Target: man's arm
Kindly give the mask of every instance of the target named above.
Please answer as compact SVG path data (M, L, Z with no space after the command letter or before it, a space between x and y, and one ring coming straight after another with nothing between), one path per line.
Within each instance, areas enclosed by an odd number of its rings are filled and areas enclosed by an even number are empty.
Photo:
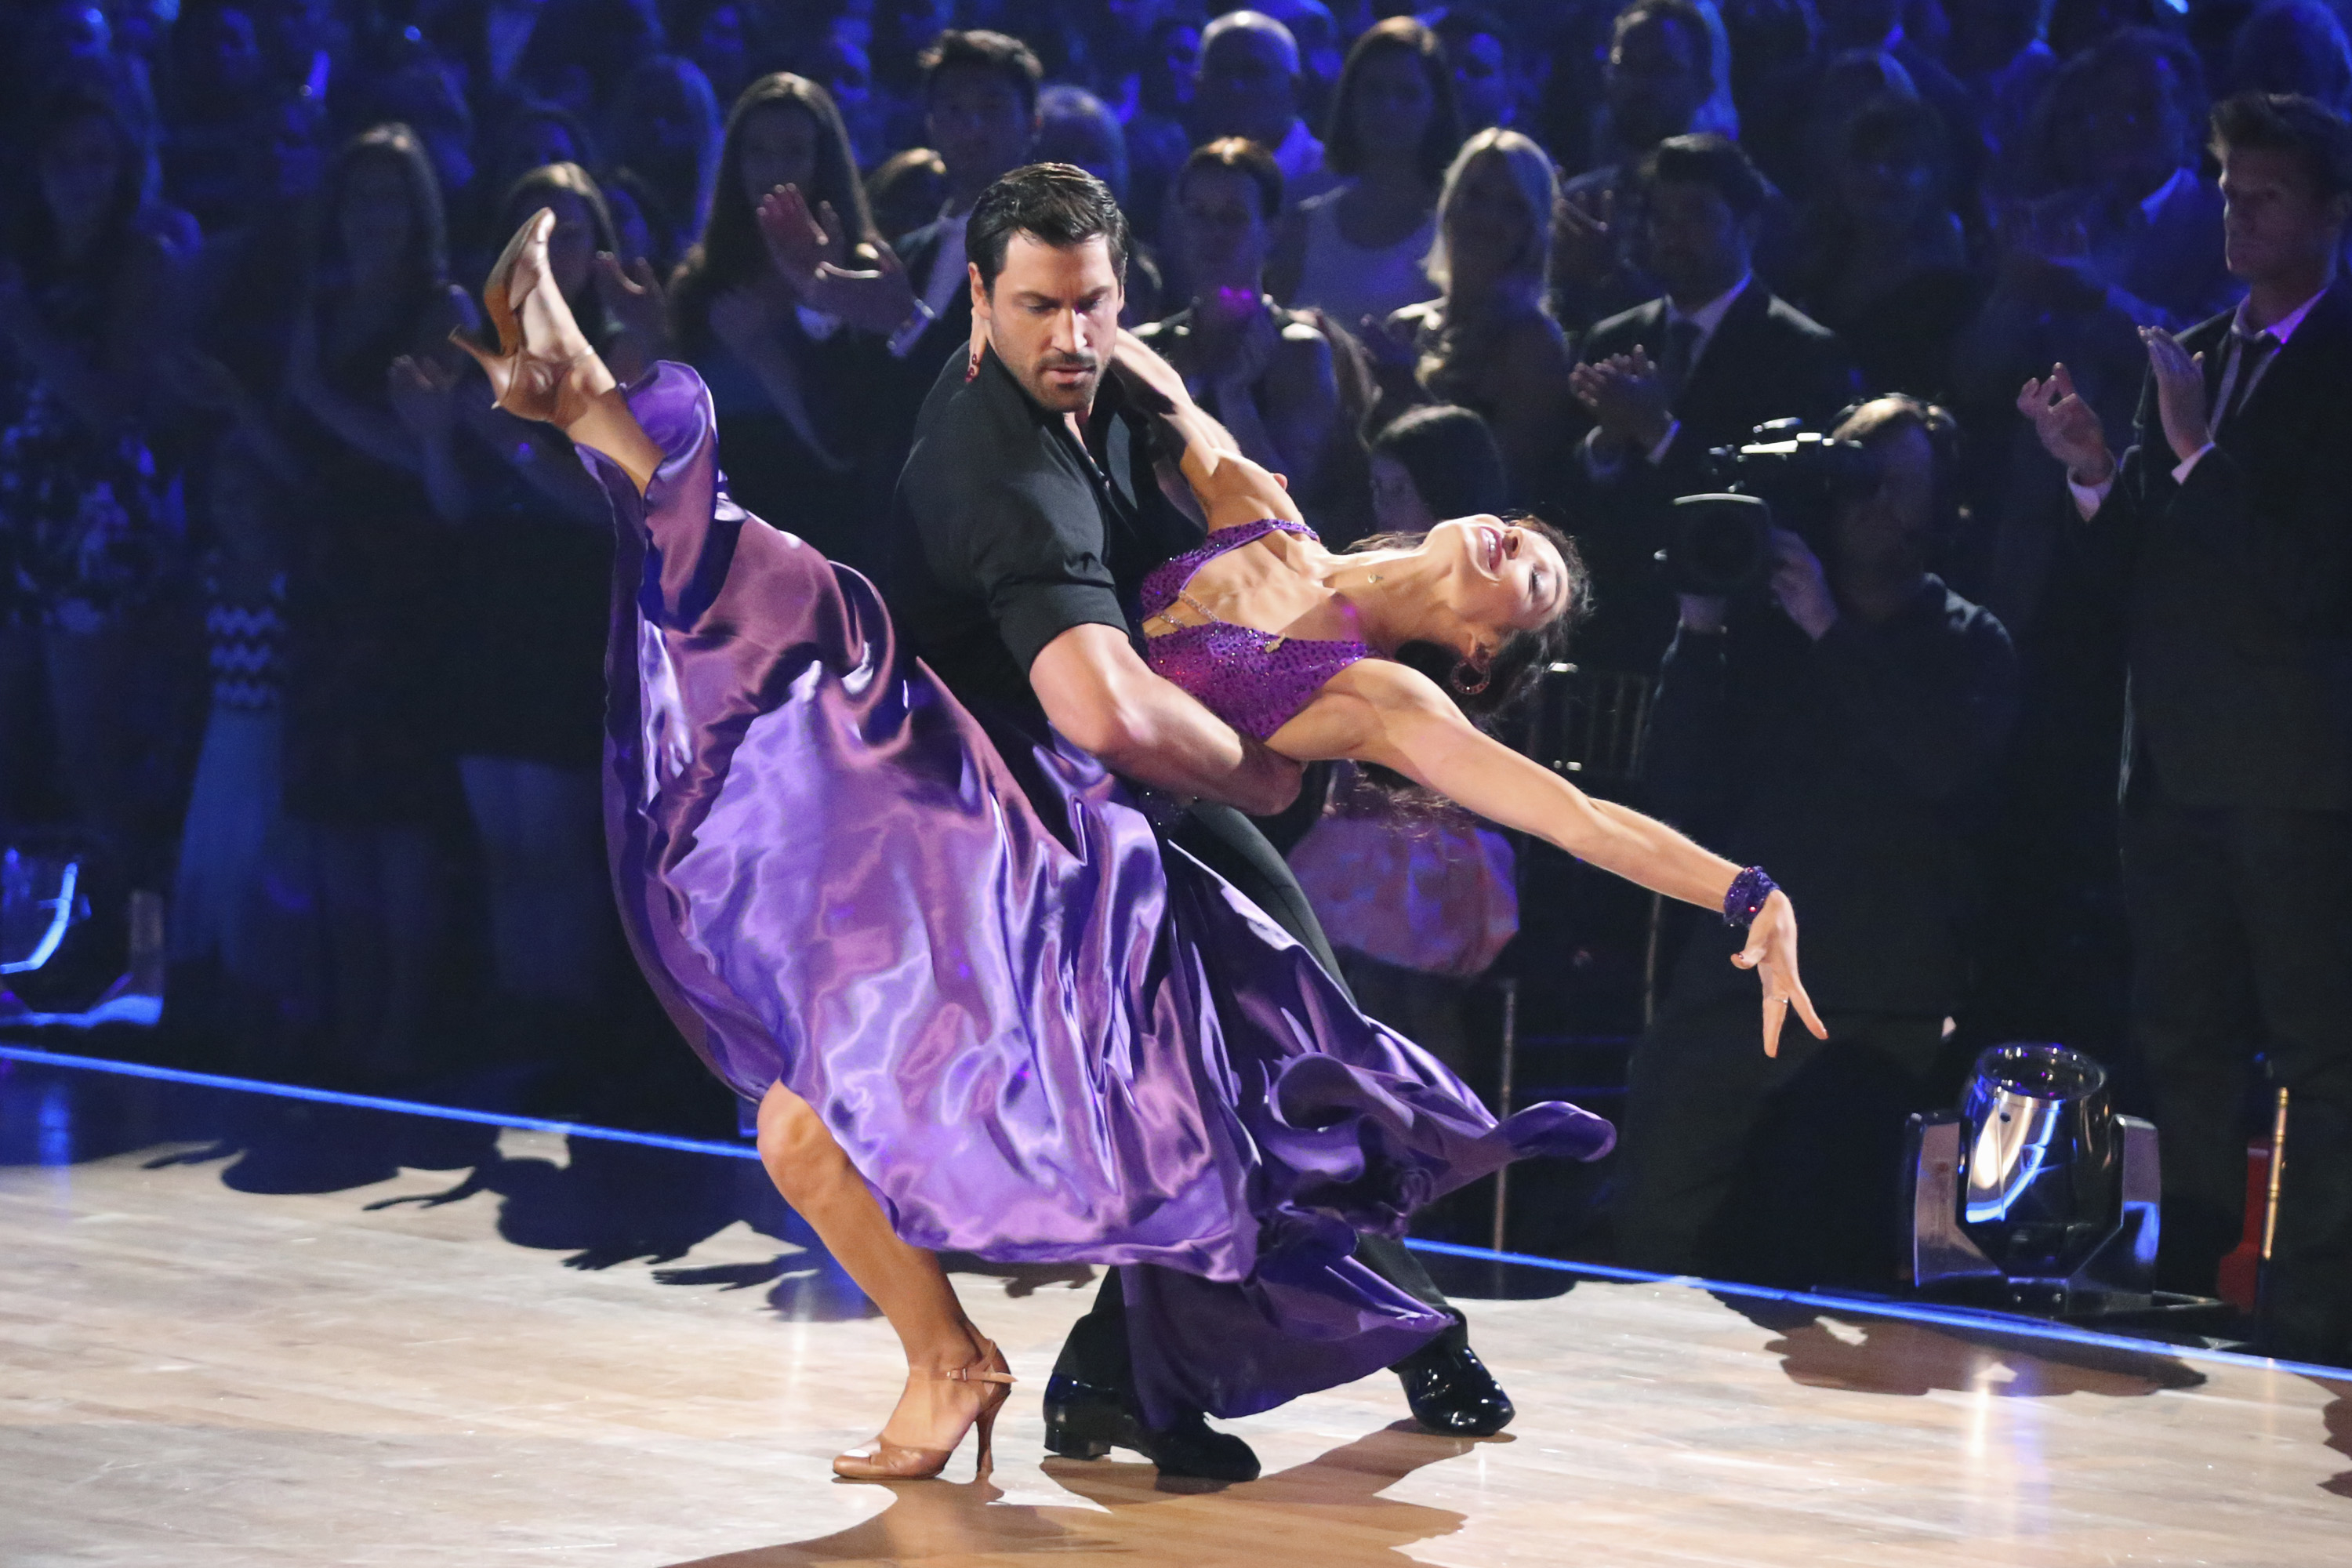
M1105 624L1075 625L1048 642L1029 667L1030 683L1054 728L1125 777L1179 796L1219 801L1253 816L1269 816L1289 806L1299 790L1301 768L1227 725L1186 692L1150 670L1120 631Z

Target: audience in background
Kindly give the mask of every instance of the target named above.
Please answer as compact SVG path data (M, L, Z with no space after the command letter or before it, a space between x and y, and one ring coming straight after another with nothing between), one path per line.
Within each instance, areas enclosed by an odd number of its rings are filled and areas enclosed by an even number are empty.
M2064 476L2014 405L2018 385L2063 360L2081 416L2125 451L2149 372L2144 328L2181 332L2237 305L2217 161L2202 144L2207 90L2299 93L2330 124L2352 109L2352 47L2335 0L1658 0L1211 4L1197 0L567 0L391 7L377 0L186 0L180 7L1 0L0 118L20 156L0 181L0 826L70 832L92 847L94 924L155 932L167 889L191 1037L234 1037L286 1072L392 1081L554 1047L610 950L586 847L603 543L599 506L559 446L510 426L444 339L527 205L555 209L567 293L618 363L688 358L712 386L734 495L852 564L884 571L871 546L922 399L971 342L963 216L992 179L1040 155L1079 163L1120 189L1135 226L1129 309L1252 454L1282 468L1329 539L1458 510L1530 507L1578 536L1600 595L1574 660L1644 690L1675 616L1654 563L1660 507L1713 483L1701 455L1773 416L1825 421L1854 394L1910 393L1952 408L1968 433L1929 566L2018 639L2020 712L1982 854L1998 898L1958 1032L2076 1039L2113 1058L2128 1093L2138 1039L2124 1027L2125 942L2111 762L2123 739L2126 615L2084 554ZM1633 1029L1643 930L1574 900L1538 855L1516 973L1572 976L1530 1007L1582 1012L1540 1026L1602 1037ZM2238 1108L2216 1103L2176 1136L2231 1148ZM1731 618L1787 629L1760 597ZM1612 788L1641 788L1630 747Z
M1791 295L1807 314L1836 332L1858 363L1864 386L1948 402L1952 345L1975 316L1984 292L1969 265L1967 237L1953 205L1953 182L1937 117L1918 100L1887 94L1867 101L1848 116L1806 219L1807 234Z
M1301 62L1298 46L1286 26L1260 11L1239 10L1215 17L1202 32L1193 103L1193 134L1203 142L1234 135L1258 142L1272 154L1284 177L1286 200L1294 204L1329 188L1335 182L1324 164L1324 145L1300 114Z
M389 384L404 355L454 372L449 333L477 321L467 292L450 280L445 212L432 163L419 139L401 126L367 131L342 149L322 191L310 272L294 326L286 381L293 413L287 432L302 465L306 499L289 541L284 802L286 816L302 826L320 906L316 931L335 1059L361 1074L393 1075L416 1068L438 944L446 931L445 886L433 831L457 790L446 743L443 656L457 626L443 585L454 536L437 519L425 485L425 456L395 412Z
M1282 208L1282 175L1265 149L1239 138L1225 138L1195 151L1176 184L1175 240L1193 290L1186 308L1139 331L1182 374L1197 400L1233 434L1244 456L1286 476L1310 521L1332 544L1367 532L1356 430L1368 405L1367 377L1352 342L1318 312L1286 310L1267 295L1265 273L1274 225Z
M1643 169L1647 255L1664 291L1662 297L1597 324L1584 339L1571 384L1586 418L1578 457L1590 513L1581 521L1599 611L1581 635L1585 655L1605 668L1651 668L1664 647L1672 620L1663 580L1652 567L1658 509L1673 497L1720 489L1706 468L1709 450L1743 442L1766 420L1797 416L1817 429L1858 392L1851 359L1837 336L1780 299L1755 275L1752 260L1769 191L1738 145L1717 135L1671 138L1649 153Z
M1345 183L1300 203L1287 219L1269 270L1272 291L1288 306L1318 308L1354 330L1377 330L1392 312L1435 294L1424 267L1435 233L1434 213L1442 182L1461 141L1451 77L1435 34L1411 18L1391 18L1365 32L1349 52L1337 86L1324 166Z
M1439 298L1393 313L1381 331L1367 336L1381 369L1384 413L1433 399L1475 409L1489 423L1503 450L1515 504L1531 507L1553 494L1563 420L1570 407L1570 349L1546 299L1551 227L1546 217L1559 198L1550 159L1524 133L1489 129L1466 142L1447 171L1438 205L1437 237L1425 265Z
M1552 285L1559 320L1576 331L1655 295L1643 259L1641 160L1661 142L1691 132L1696 114L1714 94L1711 38L1701 13L1690 0L1638 0L1618 15L1606 58L1601 160L1568 181L1558 205Z
M852 563L867 560L870 530L860 513L864 494L856 465L857 413L835 388L848 380L857 349L834 321L804 305L793 278L778 265L761 232L758 208L774 191L788 187L803 195L846 247L877 242L839 117L821 87L803 77L779 72L755 81L734 104L722 139L710 222L669 285L668 310L670 340L709 386L733 495L758 515L793 516L802 532L829 552Z

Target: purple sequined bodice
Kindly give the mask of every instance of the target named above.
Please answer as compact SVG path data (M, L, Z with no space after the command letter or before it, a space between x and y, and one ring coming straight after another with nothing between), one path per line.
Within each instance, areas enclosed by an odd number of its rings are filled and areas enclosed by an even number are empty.
M1377 655L1361 641L1293 638L1222 621L1213 621L1146 639L1146 657L1150 668L1192 695L1237 730L1263 742L1297 713L1335 674L1356 662ZM1212 560L1279 530L1314 540L1314 532L1300 523L1270 519L1214 532L1204 545L1164 563L1143 580L1139 596L1146 619L1166 612L1198 572Z

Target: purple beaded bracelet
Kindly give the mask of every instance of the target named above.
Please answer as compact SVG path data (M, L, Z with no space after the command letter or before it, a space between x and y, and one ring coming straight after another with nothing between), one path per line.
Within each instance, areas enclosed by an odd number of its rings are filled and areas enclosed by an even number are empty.
M1727 925L1743 929L1748 927L1774 891L1778 890L1777 885L1759 867L1749 867L1738 871L1724 898L1723 916Z

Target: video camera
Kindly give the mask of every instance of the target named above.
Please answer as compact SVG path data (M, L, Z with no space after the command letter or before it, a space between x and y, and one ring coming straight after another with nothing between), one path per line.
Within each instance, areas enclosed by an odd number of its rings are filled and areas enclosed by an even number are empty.
M1760 587L1771 573L1769 531L1776 525L1796 533L1820 552L1826 524L1841 499L1869 493L1880 482L1881 460L1863 444L1804 429L1801 419L1787 418L1758 426L1749 443L1709 450L1705 471L1719 490L1676 498L1667 514L1665 544L1656 556L1675 593L1730 598Z

